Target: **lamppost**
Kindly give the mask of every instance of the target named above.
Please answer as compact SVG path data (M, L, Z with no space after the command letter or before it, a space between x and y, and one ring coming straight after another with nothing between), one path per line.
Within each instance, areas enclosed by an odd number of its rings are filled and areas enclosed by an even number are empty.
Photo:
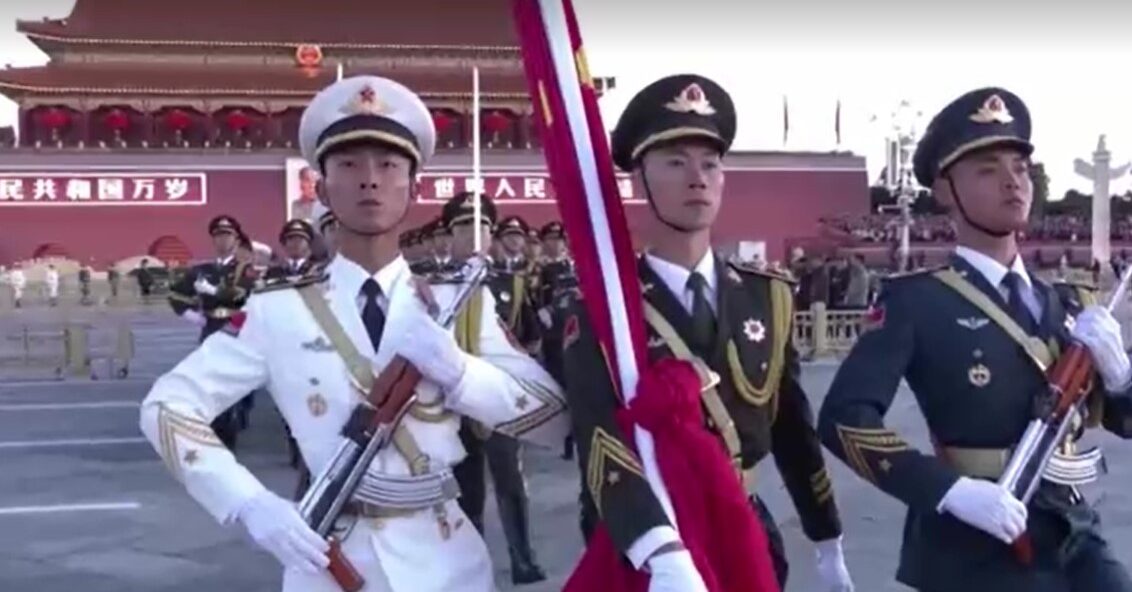
M909 101L902 100L891 115L892 129L886 140L886 172L884 182L890 193L896 195L896 208L900 216L900 233L898 249L899 263L899 271L909 270L910 248L910 234L912 222L912 206L916 200L919 188L914 175L912 157L918 138L918 123L923 113L913 108Z

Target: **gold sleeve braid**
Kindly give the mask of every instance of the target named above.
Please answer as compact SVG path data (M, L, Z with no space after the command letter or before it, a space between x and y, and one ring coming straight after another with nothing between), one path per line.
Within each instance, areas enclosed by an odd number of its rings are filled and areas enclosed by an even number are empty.
M827 468L823 467L810 476L810 484L816 500L817 504L824 504L832 498L833 492L830 477Z
M894 432L887 429L856 428L838 424L836 428L846 461L860 476L873 483L877 482L875 474L865 453L873 453L883 457L887 455L904 451L909 449L907 443ZM891 462L886 458L882 458L876 464L883 471L887 472L891 467Z
M223 448L223 445L209 424L199 417L194 417L171 410L166 405L160 404L158 411L158 423L161 451L161 455L170 471L178 480L182 480L182 460L190 464L196 461L197 455L195 451L191 450L186 451L186 457L182 459L178 443L178 439L196 443L205 447Z
M624 470L644 478L643 470L638 458L625 444L598 426L592 434L587 466L587 486L599 515L603 514L602 493L605 485L616 485L620 480L618 469Z

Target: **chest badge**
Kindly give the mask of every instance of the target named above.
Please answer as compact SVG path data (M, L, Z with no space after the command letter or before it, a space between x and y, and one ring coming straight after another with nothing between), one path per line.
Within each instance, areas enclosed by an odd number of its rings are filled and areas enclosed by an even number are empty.
M500 300L505 303L506 303L510 302L511 298L510 292L504 291L500 293Z
M738 273L732 268L727 271L727 276L733 283L737 284L741 284L742 280Z
M759 320L748 318L743 325L743 330L746 337L750 342L760 343L765 339L766 331L764 324Z
M956 321L960 326L971 330L977 330L987 325L990 321L986 318L976 317L971 317L967 318L957 318Z
M968 369L968 378L970 383L974 386L980 388L984 387L990 382L992 377L990 369L986 365L979 363L972 366Z
M333 352L335 348L322 336L320 336L309 342L305 342L301 344L303 350L322 353Z
M306 401L308 409L312 416L317 418L325 415L328 409L328 403L324 397L320 394L316 393L309 396Z

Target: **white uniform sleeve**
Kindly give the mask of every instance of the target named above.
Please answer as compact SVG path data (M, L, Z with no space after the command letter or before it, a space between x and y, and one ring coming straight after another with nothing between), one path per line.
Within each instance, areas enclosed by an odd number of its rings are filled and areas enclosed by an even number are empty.
M478 350L466 356L466 368L460 381L446 396L447 406L455 412L468 416L502 433L545 446L560 446L570 427L562 389L555 381L535 360L508 337L498 319L494 300L489 290L483 292Z
M242 326L235 330L240 318L235 319L231 332L223 330L212 335L173 369L156 381L141 405L140 427L175 477L184 484L189 494L221 523L231 522L242 504L265 488L222 444L209 425L214 418L267 381L266 344L270 343L259 298L253 296L245 305Z

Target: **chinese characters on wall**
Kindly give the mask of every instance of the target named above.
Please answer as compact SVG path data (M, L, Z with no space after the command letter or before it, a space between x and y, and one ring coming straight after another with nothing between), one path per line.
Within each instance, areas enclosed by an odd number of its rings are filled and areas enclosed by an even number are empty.
M553 204L556 195L547 173L508 173L486 172L482 174L483 192L499 204ZM442 172L427 172L420 175L418 202L435 203L443 202L462 192L475 190L475 181L469 172L452 173ZM620 197L627 203L644 203L643 197L636 196L630 179L627 175L620 175L617 180Z
M0 172L0 206L131 206L157 205L168 206L199 206L207 203L206 173L129 173L125 172L85 173L10 173Z

